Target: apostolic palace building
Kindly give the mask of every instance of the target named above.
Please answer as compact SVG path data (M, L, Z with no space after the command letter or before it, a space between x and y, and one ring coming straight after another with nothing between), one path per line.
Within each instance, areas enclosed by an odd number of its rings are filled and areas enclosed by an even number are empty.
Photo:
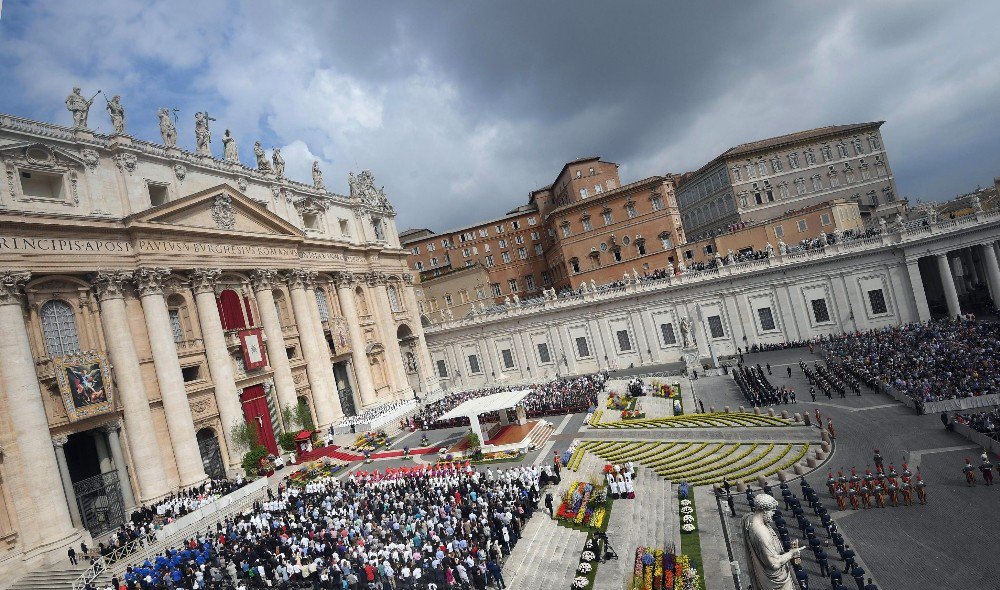
M276 452L275 437L283 431L282 409L306 405L318 429L373 405L438 388L416 309L412 280L397 235L393 207L368 170L350 176L349 195L328 191L317 164L310 185L286 179L280 151L266 156L258 143L254 167L241 163L228 129L223 137L224 158L212 152L207 113L195 117L196 154L176 147L177 129L166 108L159 114L163 145L130 137L122 126L113 136L91 132L78 108L72 128L0 114L0 165L5 173L0 196L0 566L0 582L48 557L65 559L65 545L79 541L84 529L96 533L117 526L132 507L234 470L242 459L233 449L231 430L239 424L254 423L266 448Z

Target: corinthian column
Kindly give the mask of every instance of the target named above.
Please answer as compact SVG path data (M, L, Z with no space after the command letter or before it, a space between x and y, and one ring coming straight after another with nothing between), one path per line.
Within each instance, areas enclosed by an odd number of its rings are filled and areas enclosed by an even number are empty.
M313 320L314 332L317 338L317 345L319 353L325 364L332 373L332 352L326 339L324 329L321 318L319 314L319 306L314 284L313 287L307 290L307 295L310 309ZM344 415L342 409L335 378L329 381L329 398L327 402L331 407L333 413L332 417L332 421L340 420Z
M419 309L412 284L414 278L408 273L403 276L404 285L402 289L406 307L410 314L411 322L411 330L417 342L415 346L418 366L418 372L422 379L425 391L433 391L440 388L440 382L434 371L432 362L426 342L425 336L420 318ZM488 349L488 344L486 356L490 359L490 367L494 365L492 356Z
M342 272L334 276L337 286L338 298L341 305L343 316L347 321L352 357L358 384L360 398L364 407L372 406L376 400L370 366L368 362L360 326L358 312L355 302L355 294L353 289L354 281L353 277L350 273Z
M269 269L260 269L250 274L252 288L255 294L259 313L264 331L269 364L273 371L273 378L279 404L282 408L296 406L298 402L294 383L286 350L284 337L272 290L278 286L279 279L277 271Z
M194 269L189 275L192 283L207 359L213 382L216 400L227 448L229 450L228 465L231 467L239 464L241 460L234 451L235 447L232 438L232 429L245 421L236 385L232 359L227 346L215 294L215 284L223 272L219 269Z
M329 355L324 359L319 348L307 289L310 289L316 273L304 270L293 270L286 274L295 318L304 357L319 428L324 428L332 423L335 415L331 400L331 389L335 390L332 384L334 378Z
M48 423L23 313L21 291L30 277L30 272L0 271L0 322L4 336L0 340L0 358L2 362L2 389L7 395L7 407L16 413L12 422L26 480L28 484L23 492L29 496L34 508L33 519L35 526L25 531L26 545L37 546L57 543L75 534L68 502L76 502L72 494L66 497L58 463L50 436Z
M100 303L101 318L118 392L122 405L129 446L134 463L133 468L139 489L140 502L144 503L163 496L170 492L172 485L165 476L148 397L127 316L125 302L125 287L132 278L132 272L114 271L99 271L94 283ZM127 477L127 471L122 471L123 477Z
M193 419L188 401L163 292L163 285L170 272L169 268L146 268L137 269L135 277L145 318L150 346L165 416L173 450L181 487L189 487L200 483L206 479L194 428Z
M374 295L373 299L383 335L383 340L386 351L386 361L390 378L396 396L402 398L408 397L412 391L408 385L401 353L397 337L397 331L389 298L386 277L380 273L370 273L369 278L369 283L373 288Z

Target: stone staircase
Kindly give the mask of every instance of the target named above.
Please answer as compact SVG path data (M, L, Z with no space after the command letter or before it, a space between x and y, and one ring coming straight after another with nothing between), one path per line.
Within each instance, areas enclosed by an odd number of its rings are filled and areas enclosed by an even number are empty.
M69 590L73 587L73 583L79 578L86 568L81 560L81 565L74 567L67 564L29 573L21 578L8 588L10 590ZM96 579L95 588L104 588L111 584L111 575L106 572Z
M538 424L530 431L526 441L536 449L541 448L543 444L547 441L554 431L555 427L554 424L546 420L540 420Z
M574 576L588 533L557 525L557 520L549 518L547 511L543 508L538 511L525 528L522 537L505 562L503 568L503 576L508 588L515 589L556 589L569 588Z
M611 544L618 553L619 559L600 564L594 586L595 590L622 590L630 579L636 547L641 546L664 548L679 545L679 530L677 526L677 507L674 489L670 482L658 476L650 470L640 467L633 483L637 497L632 500L615 500L607 533Z

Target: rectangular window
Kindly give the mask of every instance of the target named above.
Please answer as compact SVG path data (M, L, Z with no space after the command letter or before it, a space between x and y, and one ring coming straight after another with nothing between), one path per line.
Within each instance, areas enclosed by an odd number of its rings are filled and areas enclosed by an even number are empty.
M589 194L587 188L583 188L579 189L580 198L584 199L588 198Z
M798 227L798 231L801 232L806 232L807 230L807 225L806 220L799 220L797 225Z
M416 270L423 270L424 266L422 261L416 261L414 266Z
M486 293L484 288L480 286L476 288L476 292L477 298L478 299L480 300L485 298L486 297Z
M537 218L535 217L530 217L529 219L528 217L528 222L529 226L533 226L536 225L537 221Z
M595 194L599 194L603 192L603 188L600 184L596 184L595 186L594 184L594 192Z
M610 225L613 223L612 213L610 211L607 211L603 212L603 221L605 226Z
M168 193L168 189L167 185L163 185L151 183L148 183L147 186L150 198L151 205L155 207L165 204L169 200ZM23 186L23 180L22 182L22 188ZM30 193L24 193L27 195Z
M676 336L673 328L672 323L665 323L660 325L661 333L662 340L664 345L672 345L676 344Z
M515 230L520 229L520 222L517 220L515 220L511 222L512 229Z
M541 244L535 244L534 247L534 251L535 255L541 256L543 252L543 249Z
M583 230L586 231L590 231L592 228L590 218L584 218L582 221Z
M543 270L541 274L542 278L542 281L544 285L549 285L551 281L551 276L548 270Z
M469 355L468 358L469 365L469 369L471 374L477 374L481 373L478 356L474 355Z
M462 252L464 257L468 258L469 257L471 256L471 250L468 248L464 248Z
M551 362L549 351L546 343L539 343L537 345L539 360L539 364L547 364Z
M513 369L515 365L512 352L509 348L501 350L502 361L504 368L509 369Z
M494 297L500 297L502 294L501 289L501 285L498 283L494 283L492 284L491 285L491 290Z
M432 257L430 261L432 268L437 267L438 263L438 259L436 257Z
M635 218L638 214L634 206L632 205L627 205L626 208L627 214L629 219Z
M811 301L811 306L813 311L814 319L817 323L823 323L831 321L826 300L824 299L815 299Z
M721 338L725 335L721 319L718 315L708 316L708 321L710 332L711 338Z
M414 255L419 255L420 253L420 247L418 246L411 248L411 254Z
M516 293L518 290L517 280L515 279L509 279L508 282L509 289L511 293Z
M873 314L884 314L888 313L887 306L882 289L876 289L874 290L869 290L868 293L869 302L870 302Z
M499 246L502 250L503 249L507 248L507 242L505 239L501 239L498 243L498 248Z
M807 165L815 165L816 161L814 154L811 149L805 152L804 152Z
M577 337L575 340L578 358L587 358L591 356L590 354L589 347L586 337Z
M535 241L539 240L540 238L539 232L535 231L532 231L530 235L531 239Z
M485 265L489 268L493 267L495 264L494 259L492 255L487 255L485 258Z
M824 213L825 214L821 214L821 224L825 226L830 224L831 222L830 217L828 214Z
M523 260L527 258L527 253L526 249L522 247L517 249L519 259Z
M619 350L623 352L628 351L632 349L628 331L626 330L620 330L616 332L616 337L618 341L619 346Z
M799 168L798 156L796 153L788 154L788 159L790 168L795 169Z
M534 279L532 275L526 275L524 278L526 290L529 291L535 291L535 284Z
M194 366L182 367L181 370L182 374L182 378L184 382L190 382L199 380L201 378L200 373L200 365L192 365Z
M783 226L779 225L774 227L774 233L776 238L781 238L785 235L784 234Z
M775 324L772 311L770 307L765 307L757 309L762 331L768 331L775 330Z
M442 378L448 378L448 373L445 361L443 360L437 360L437 366L438 376Z
M562 232L564 238L567 238L571 236L571 229L569 224L568 224L561 226Z
M504 251L506 252L502 252L501 256L504 263L509 263L511 262L511 258L509 252Z
M479 229L479 235L482 239L488 237L488 229L486 228L483 228Z
M660 197L654 197L651 200L652 208L653 212L662 210L662 201Z
M436 251L436 246L437 245L432 242L427 244L427 251L430 252Z

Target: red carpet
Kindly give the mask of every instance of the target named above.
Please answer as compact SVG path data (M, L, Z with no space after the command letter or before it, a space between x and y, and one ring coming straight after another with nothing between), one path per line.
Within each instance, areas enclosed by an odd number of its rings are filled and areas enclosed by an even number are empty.
M340 450L340 446L335 445L317 448L311 452L298 458L300 463L315 460L325 456L342 461L347 462L364 461L364 456L353 452ZM390 450L373 453L370 457L375 460L384 459L398 458L403 456L403 450ZM411 456L416 455L434 454L438 452L439 447L425 447L410 450Z

